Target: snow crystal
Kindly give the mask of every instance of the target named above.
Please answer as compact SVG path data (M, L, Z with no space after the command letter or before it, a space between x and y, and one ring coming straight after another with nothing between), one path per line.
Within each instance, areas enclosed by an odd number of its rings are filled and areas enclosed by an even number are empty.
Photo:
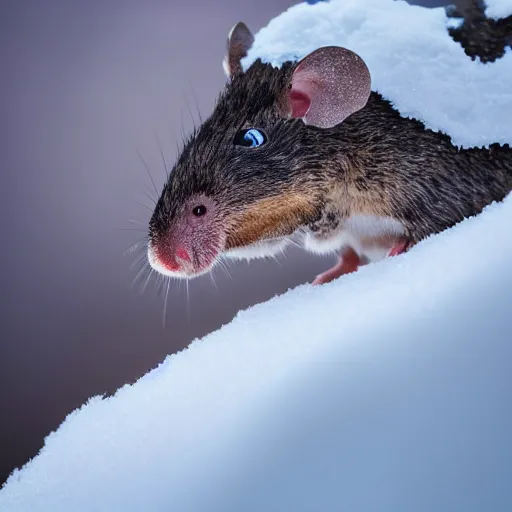
M490 18L497 19L505 18L512 15L512 0L486 0L485 2L486 6L485 15Z
M484 64L468 58L460 44L452 40L446 28L453 23L442 8L430 9L410 5L403 1L387 0L332 0L312 5L302 3L294 6L273 20L256 34L254 44L243 64L247 68L257 57L278 66L287 60L297 60L319 47L329 45L344 46L358 53L368 65L372 78L372 88L391 101L403 116L421 119L428 128L450 134L454 144L464 147L483 146L492 143L512 143L512 86L512 51L493 63Z

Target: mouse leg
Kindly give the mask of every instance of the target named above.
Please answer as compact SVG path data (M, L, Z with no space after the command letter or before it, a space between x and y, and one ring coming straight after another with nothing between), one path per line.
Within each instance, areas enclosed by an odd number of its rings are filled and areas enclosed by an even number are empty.
M398 240L392 246L388 255L390 257L399 255L406 252L411 246L411 245L408 241L404 240Z
M324 284L334 280L343 275L357 271L359 267L368 263L368 260L363 260L350 246L341 251L338 263L328 270L318 275L314 280L312 284L315 285ZM409 241L402 239L394 242L389 251L388 256L390 257L399 255L406 252L412 245Z
M358 267L363 264L360 258L351 247L344 248L340 255L338 263L328 270L318 275L314 280L312 284L314 285L325 284L345 274L357 271Z

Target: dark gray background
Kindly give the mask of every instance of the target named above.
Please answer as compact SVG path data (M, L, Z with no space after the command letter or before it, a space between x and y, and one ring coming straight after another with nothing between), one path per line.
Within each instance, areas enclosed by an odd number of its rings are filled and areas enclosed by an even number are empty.
M189 282L188 298L185 284L172 283L167 306L167 323L163 328L163 298L151 280L144 294L140 294L141 283L131 286L137 271L131 267L140 252L126 256L123 252L144 235L152 204L145 191L156 195L135 149L145 156L158 187L162 186L165 174L156 136L160 141L167 163L173 163L182 128L187 132L192 125L187 103L195 113L194 93L203 116L208 115L225 80L221 66L227 32L236 21L245 20L255 33L269 19L296 2L289 0L259 0L255 2L190 0L186 2L147 0L129 1L15 0L2 3L0 18L0 150L0 219L2 234L0 353L0 483L15 466L20 466L38 451L45 435L57 427L67 414L93 395L112 392L124 384L133 381L194 339L228 322L237 311L311 279L329 263L294 250L279 261L231 265L230 278L220 270L214 272L216 287L208 276ZM442 5L443 1L423 1L425 5Z

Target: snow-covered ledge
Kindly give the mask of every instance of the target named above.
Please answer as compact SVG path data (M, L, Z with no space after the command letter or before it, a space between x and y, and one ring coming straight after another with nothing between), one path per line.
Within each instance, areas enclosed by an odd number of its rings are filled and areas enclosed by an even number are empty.
M160 367L107 400L97 397L72 414L47 440L39 456L12 475L0 493L0 511L111 511L382 511L512 511L512 274L509 260L512 253L512 199L510 195L503 204L491 205L484 213L414 247L409 253L375 264L320 288L305 285L241 313L230 324L167 359ZM310 6L298 5L273 22L256 37L255 52L278 61L292 48L302 55L313 45L343 44L361 53L368 63L377 87L408 115L423 116L429 125L447 130L460 144L512 142L512 125L499 107L510 101L511 55L487 66L471 61L445 33L446 18L441 10L430 11L389 0L346 0ZM475 102L472 94L492 92Z
M486 16L490 18L497 19L505 18L512 15L512 0L485 0L486 9L485 12Z

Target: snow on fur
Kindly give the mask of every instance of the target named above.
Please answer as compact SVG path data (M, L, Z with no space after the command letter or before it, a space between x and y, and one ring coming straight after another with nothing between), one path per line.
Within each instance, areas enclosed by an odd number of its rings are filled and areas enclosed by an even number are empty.
M497 19L505 18L512 15L512 0L486 0L485 2L486 6L485 15L490 18Z

